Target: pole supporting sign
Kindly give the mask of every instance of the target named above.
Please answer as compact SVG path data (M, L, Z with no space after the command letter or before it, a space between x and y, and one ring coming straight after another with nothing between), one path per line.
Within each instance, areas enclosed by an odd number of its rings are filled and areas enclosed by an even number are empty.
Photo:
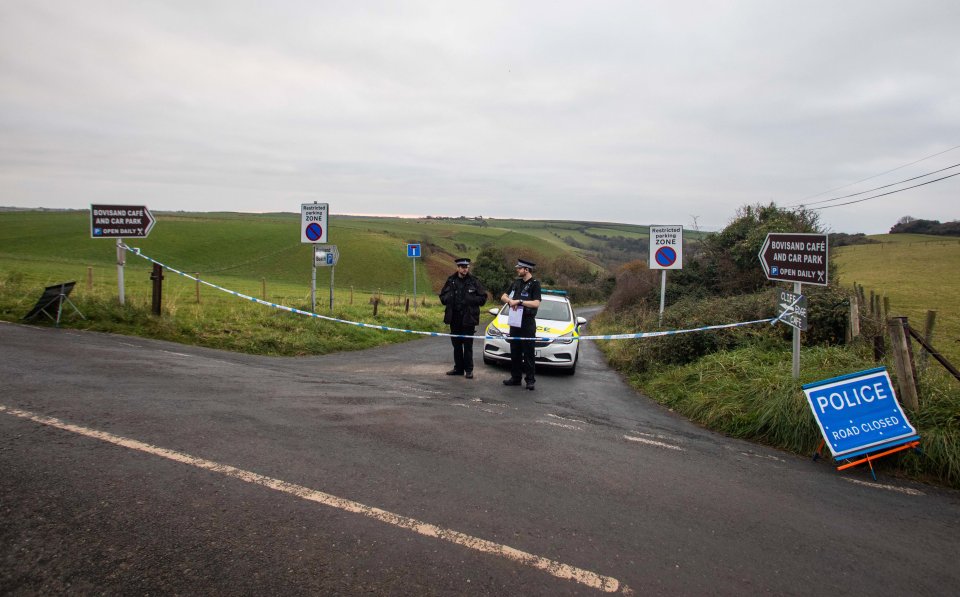
M919 436L905 415L895 395L889 375L885 368L877 368L807 384L802 386L805 395L825 441L835 459L847 459L918 440Z
M412 259L413 267L413 288L414 310L415 314L417 311L417 282L416 263L417 259L421 257L421 243L409 243L406 245L407 251L407 257Z

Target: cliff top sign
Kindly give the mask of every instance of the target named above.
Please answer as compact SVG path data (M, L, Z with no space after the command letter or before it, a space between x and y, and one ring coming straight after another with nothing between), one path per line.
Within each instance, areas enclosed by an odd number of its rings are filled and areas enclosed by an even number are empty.
M828 285L828 248L827 235L807 233L768 233L759 255L760 260L767 278L771 280L811 284L824 286Z

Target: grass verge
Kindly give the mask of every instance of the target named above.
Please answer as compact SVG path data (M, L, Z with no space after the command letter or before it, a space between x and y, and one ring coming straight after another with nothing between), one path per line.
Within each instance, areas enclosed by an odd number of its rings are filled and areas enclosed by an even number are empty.
M811 455L822 437L801 388L802 384L875 367L871 354L865 346L804 348L801 354L801 379L792 379L791 352L789 346L773 347L766 341L755 345L711 354L687 365L656 367L643 374L628 375L631 384L652 398L679 413L712 429L728 435L762 443L803 455ZM931 367L921 377L921 410L908 415L920 434L923 453L906 452L880 460L875 467L888 473L960 488L960 384ZM602 343L604 352L609 352L611 343Z
M422 338L418 335L376 330L294 314L241 299L220 291L203 287L201 301L197 303L195 283L170 274L165 282L162 315L156 316L151 313L151 292L147 283L131 281L127 286L124 306L119 305L115 287L100 286L89 290L80 283L70 297L86 319L80 319L67 308L61 326L152 338L252 354L283 356L317 355L346 350L357 350ZM328 308L328 291L317 290L317 313L335 318L397 328L430 331L446 331L442 323L443 309L432 295L426 304L406 311L406 301L386 296L378 306L378 314L374 318L369 296L357 294L355 304L349 304L352 294L338 291L332 312ZM0 277L0 319L16 322L32 308L44 284L15 271ZM311 312L309 290L305 294L302 288L273 285L266 300ZM230 280L217 282L241 292L259 297L258 283ZM50 321L37 319L38 325L53 325Z

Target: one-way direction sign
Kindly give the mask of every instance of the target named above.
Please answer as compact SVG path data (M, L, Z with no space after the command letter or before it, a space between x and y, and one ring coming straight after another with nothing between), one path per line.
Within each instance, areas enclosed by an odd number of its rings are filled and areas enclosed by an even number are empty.
M827 235L808 233L768 233L759 255L766 277L771 280L792 282L828 286L828 256Z
M145 206L96 205L91 205L90 209L91 221L91 238L144 238L148 236L156 220Z

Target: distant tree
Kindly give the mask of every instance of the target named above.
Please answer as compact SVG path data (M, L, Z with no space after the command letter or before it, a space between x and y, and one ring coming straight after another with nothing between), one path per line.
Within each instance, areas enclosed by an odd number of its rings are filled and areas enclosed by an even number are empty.
M906 216L890 229L891 234L903 233L918 234L937 234L937 229L940 225L939 220L931 220L911 218L905 222Z
M742 206L738 211L734 219L721 231L705 238L699 258L684 264L684 269L674 273L672 281L673 291L691 294L729 295L753 292L768 284L757 257L768 232L821 233L818 212L803 209L790 210L777 207L774 203Z
M897 221L897 224L901 224L902 225L908 224L916 220L917 219L909 215L907 215L902 217Z
M850 234L844 233L828 233L828 244L830 248L835 248L843 246L869 244L875 244L881 242L870 238L863 233Z
M493 245L489 245L481 249L473 263L472 272L483 284L495 300L499 298L500 294L510 283L514 276L513 270L509 268L505 255L499 247Z

